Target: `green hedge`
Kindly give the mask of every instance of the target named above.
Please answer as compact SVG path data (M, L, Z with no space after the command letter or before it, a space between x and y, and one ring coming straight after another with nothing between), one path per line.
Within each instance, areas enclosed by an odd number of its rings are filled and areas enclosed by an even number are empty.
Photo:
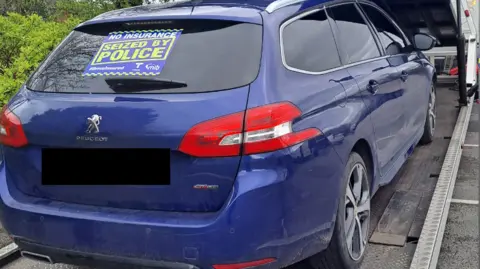
M56 0L55 8L55 12L51 16L52 19L56 20L64 18L65 16L74 17L78 18L82 20L87 20L105 12L116 9L129 7L143 4L142 3L142 0L121 0L109 1L87 0L73 1L75 0Z
M0 105L3 106L15 94L31 73L76 25L95 16L110 10L142 4L142 0L25 0L5 0L3 7L0 0Z
M0 0L0 15L5 15L9 12L18 13L24 15L31 15L35 14L45 18L50 18L58 15L62 15L66 12L74 16L78 16L79 18L88 19L104 11L134 6L143 4L143 0Z
M10 13L6 16L0 16L0 57L0 101L3 106L16 92L19 88L26 80L30 74L59 42L81 21L75 18L70 18L62 22L46 21L37 15L23 16L19 14Z

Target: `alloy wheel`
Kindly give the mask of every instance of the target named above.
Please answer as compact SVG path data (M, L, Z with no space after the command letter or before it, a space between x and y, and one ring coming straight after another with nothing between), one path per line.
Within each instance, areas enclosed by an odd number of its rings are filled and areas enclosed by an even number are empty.
M357 163L350 172L349 180L349 184L347 185L345 203L345 223L344 227L348 252L351 258L356 261L362 257L367 244L370 221L370 194L369 183L365 167L361 164Z

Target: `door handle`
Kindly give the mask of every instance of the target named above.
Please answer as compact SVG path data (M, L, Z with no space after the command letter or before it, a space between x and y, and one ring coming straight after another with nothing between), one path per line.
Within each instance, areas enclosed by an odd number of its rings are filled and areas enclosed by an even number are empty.
M379 83L378 82L374 80L370 80L368 85L367 86L367 90L373 94L374 94L378 91L379 85Z
M401 74L401 79L404 83L408 78L409 74L405 71L402 71Z

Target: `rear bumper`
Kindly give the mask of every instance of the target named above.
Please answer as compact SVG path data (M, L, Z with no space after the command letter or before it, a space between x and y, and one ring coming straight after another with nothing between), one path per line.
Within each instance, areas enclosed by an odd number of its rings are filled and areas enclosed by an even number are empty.
M18 238L14 238L15 242L22 251L27 251L31 253L39 253L50 258L53 263L59 263L72 264L84 266L94 266L97 268L116 268L116 269L132 267L133 266L152 267L178 269L200 269L193 265L185 263L171 262L149 260L138 258L125 257L99 254L93 253L88 253L77 251L61 249L29 242Z
M0 168L0 219L6 229L24 250L51 256L54 261L77 263L87 258L109 263L122 257L124 263L172 268L211 268L215 264L232 264L273 258L277 261L257 268L279 268L305 258L326 248L330 240L337 206L339 178L343 170L337 154L330 148L322 150L322 154L303 156L288 163L282 163L279 154L290 160L299 147L285 152L267 154L260 158L244 158L231 197L220 211L213 213L177 213L125 210L70 204L27 196L22 193L6 178L4 164ZM81 259L72 259L73 255Z

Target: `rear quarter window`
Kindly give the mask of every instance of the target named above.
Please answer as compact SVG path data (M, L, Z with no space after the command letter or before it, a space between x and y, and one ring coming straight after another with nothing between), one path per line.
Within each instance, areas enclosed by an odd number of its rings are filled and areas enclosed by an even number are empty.
M160 22L156 24L90 26L86 29L72 32L66 39L46 60L31 77L26 86L34 91L68 93L181 93L206 92L231 89L247 85L254 81L258 74L260 65L262 42L262 25L230 21L206 20L176 20ZM84 76L83 73L101 47L104 40L110 32L130 30L161 30L163 29L182 29L182 33L171 50L159 75L146 77L166 81L178 81L184 83L181 87L152 83L139 87L135 80L122 86L121 92L114 84L107 82L113 77L103 76ZM122 77L114 77L117 81L121 81ZM126 78L137 78L140 76L129 76Z
M334 37L325 11L322 10L306 16L289 23L283 28L282 35L283 54L286 65L291 68L309 72L320 72L339 67L341 64Z

